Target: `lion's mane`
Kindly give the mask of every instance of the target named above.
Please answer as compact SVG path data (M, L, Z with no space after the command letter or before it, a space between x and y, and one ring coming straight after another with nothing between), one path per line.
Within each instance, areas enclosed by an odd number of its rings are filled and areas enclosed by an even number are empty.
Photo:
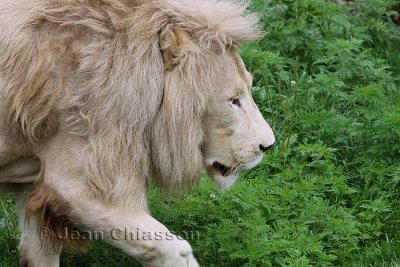
M245 12L246 4L232 1L202 0L162 0L146 1L124 0L39 0L31 1L19 0L0 8L0 17L7 22L0 25L0 73L5 81L5 104L10 127L33 143L43 142L57 131L67 131L86 141L85 151L87 183L89 191L103 199L115 202L125 201L144 185L155 182L168 192L189 188L197 184L203 163L201 148L203 136L201 120L215 80L213 67L219 64L213 55L217 53L223 53L235 45L257 39L260 35L256 16ZM178 29L190 35L190 41L180 48L174 60L180 63L173 69L165 72L161 50L160 37L170 29Z

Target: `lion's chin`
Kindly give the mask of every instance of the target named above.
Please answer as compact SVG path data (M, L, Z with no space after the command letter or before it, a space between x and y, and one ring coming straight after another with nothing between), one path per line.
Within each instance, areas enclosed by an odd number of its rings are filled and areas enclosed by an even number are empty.
M217 175L211 176L215 184L219 189L223 190L227 190L233 186L236 181L238 177L238 173L237 172L227 176Z
M212 178L217 187L224 190L231 188L238 178L238 174L241 169L250 169L254 167L260 163L263 157L261 154L248 162L244 164L240 164L239 167L235 167L235 168L227 166L217 161L210 160L206 162L207 172Z
M212 178L217 187L224 190L229 189L235 182L237 180L239 169L234 169L224 165L217 161L215 161L207 165L207 170L209 174Z

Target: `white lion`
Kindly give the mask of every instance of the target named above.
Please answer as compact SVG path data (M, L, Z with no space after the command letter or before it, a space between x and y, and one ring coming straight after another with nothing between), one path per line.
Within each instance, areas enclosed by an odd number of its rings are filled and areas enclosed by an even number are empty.
M234 1L200 0L102 0L97 1L75 0L2 0L0 4L0 158L0 188L2 192L13 191L17 194L17 206L22 234L20 247L23 266L59 266L59 251L63 245L78 245L83 240L71 240L70 236L59 238L60 231L66 228L82 231L90 229L103 232L106 240L140 260L146 266L198 266L189 243L169 233L167 228L148 214L146 196L149 185L156 184L168 194L197 186L201 170L205 166L217 185L227 188L235 182L239 170L252 167L259 163L263 154L275 141L272 131L261 115L251 96L252 77L246 70L238 52L237 45L260 38L257 16L245 13L245 5ZM154 233L164 233L173 238L157 238L150 240L130 240L113 238L112 230L125 228ZM36 234L43 228L51 230L49 240L53 246L43 245Z

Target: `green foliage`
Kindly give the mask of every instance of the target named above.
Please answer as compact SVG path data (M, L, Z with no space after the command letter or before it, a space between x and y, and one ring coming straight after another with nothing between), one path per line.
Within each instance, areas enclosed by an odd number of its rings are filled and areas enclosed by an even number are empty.
M391 22L396 0L357 0L345 5L323 0L292 1L288 0L253 0L249 8L260 13L266 35L261 41L242 47L241 52L246 64L254 75L253 95L263 114L275 131L277 143L273 151L265 156L262 163L252 170L243 172L237 184L231 191L221 192L214 189L208 178L203 180L199 190L177 199L163 200L154 190L149 200L153 215L175 232L189 239L202 266L400 266L400 28ZM63 256L63 266L138 266L134 261L115 249L99 243L85 255L68 253ZM10 266L17 261L17 231L14 224L16 215L9 214L12 202L2 202L0 221L0 266ZM183 233L197 233L191 237Z
M12 266L16 266L19 261L18 242L19 244L19 231L17 227L17 221L15 213L14 203L14 199L10 197L10 198L0 201L0 267Z

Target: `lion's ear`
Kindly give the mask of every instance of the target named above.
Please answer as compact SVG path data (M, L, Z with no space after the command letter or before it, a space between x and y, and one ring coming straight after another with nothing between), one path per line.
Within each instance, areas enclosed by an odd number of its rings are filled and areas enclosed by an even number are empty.
M179 60L181 53L183 47L191 42L189 35L185 31L175 28L169 28L160 34L160 46L163 57L164 65L166 71L170 71L174 69L175 66L179 64Z

